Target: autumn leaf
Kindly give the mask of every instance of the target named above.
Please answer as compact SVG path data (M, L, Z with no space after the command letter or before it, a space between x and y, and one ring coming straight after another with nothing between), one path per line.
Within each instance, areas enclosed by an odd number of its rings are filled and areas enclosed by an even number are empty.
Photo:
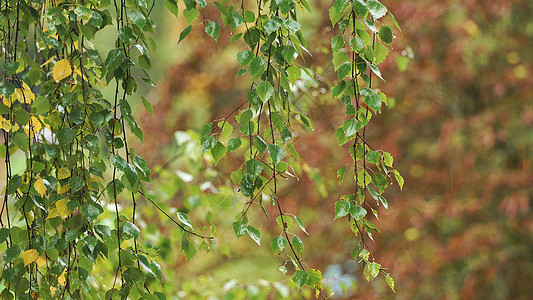
M39 254L37 250L33 249L28 249L30 250L25 251L23 255L24 265L26 266L34 262L39 258Z
M43 181L43 178L39 178L39 180L38 178L34 184L34 186L36 190L40 195L42 198L46 192L47 191Z
M70 177L71 173L69 169L65 167L63 167L58 170L57 179L60 180Z
M63 286L65 285L66 281L65 275L66 273L66 269L65 269L58 278L58 283Z
M69 61L65 59L61 59L63 60L58 61L53 68L52 73L53 77L56 82L60 82L63 79L71 75L72 71L71 66Z
M64 219L69 216L71 212L69 210L67 206L67 204L69 201L68 197L63 199L59 200L56 202L56 206L57 210L61 216L62 219ZM68 187L68 184L67 185Z

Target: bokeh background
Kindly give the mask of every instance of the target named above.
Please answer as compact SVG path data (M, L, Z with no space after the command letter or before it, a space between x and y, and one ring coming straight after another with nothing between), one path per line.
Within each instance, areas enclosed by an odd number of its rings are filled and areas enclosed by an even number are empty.
M389 269L396 282L396 293L392 292L382 279L366 282L360 266L349 256L356 242L345 219L334 221L334 203L343 192L351 189L349 179L338 185L335 171L349 162L348 149L337 146L334 131L344 120L343 104L331 99L329 86L336 77L330 59L330 38L339 33L330 26L327 10L332 1L312 0L314 15L304 14L301 21L311 54L299 60L315 74L316 83L301 86L294 103L312 119L314 131L299 129L295 143L303 162L295 171L299 178L283 182L280 197L285 210L298 215L304 222L309 235L292 228L305 242L304 260L309 267L322 269L325 286L339 299L531 299L533 292L533 221L530 207L533 196L533 2L529 0L494 0L384 1L402 27L402 32L395 31L394 48L381 68L386 80L378 85L389 97L389 105L371 123L367 131L369 142L376 148L391 152L395 158L395 166L405 178L403 192L392 186L388 191L389 211L380 206L380 220L376 222L381 231L370 245L378 261ZM263 231L263 247L258 247L248 236L236 239L231 224L242 209L244 202L232 185L228 175L243 162L239 151L214 167L210 158L200 156L198 134L204 124L226 116L244 100L249 84L247 76L235 80L238 67L236 54L246 48L242 43L229 44L229 30L223 29L217 44L203 33L202 23L196 23L189 37L178 45L179 34L186 25L184 20L173 16L158 2L153 12L159 28L154 36L158 49L153 61L152 75L157 84L155 88L145 87L143 92L154 105L152 115L139 104L136 111L145 133L145 142L134 146L154 170L150 194L166 209L186 211L197 228L215 232L216 239L211 248L205 245L189 263L180 250L180 232L147 204L141 209L144 240L160 248L165 283L162 288L168 295L185 299L305 299L314 296L311 290L297 291L289 280L294 268L281 257L274 258L267 243L279 233L273 215L267 219L258 207L253 208L251 223ZM207 19L216 19L218 13L212 7L204 10ZM286 276L279 270L280 265L289 269Z

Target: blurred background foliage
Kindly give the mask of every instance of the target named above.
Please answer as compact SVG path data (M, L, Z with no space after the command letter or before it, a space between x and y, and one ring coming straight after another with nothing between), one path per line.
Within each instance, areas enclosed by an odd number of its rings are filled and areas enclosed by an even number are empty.
M299 96L294 105L306 110L313 123L312 132L302 126L294 140L303 162L295 172L299 179L288 180L280 190L285 210L297 214L304 222L309 235L300 234L305 244L304 259L310 268L321 268L325 284L338 299L530 299L533 276L533 222L530 205L533 194L533 76L533 2L526 0L494 0L384 1L401 25L403 33L396 31L395 47L381 67L386 81L382 88L389 97L389 110L385 109L367 130L369 143L392 153L406 183L402 193L395 187L389 190L390 210L380 210L382 219L376 223L381 231L371 246L379 262L388 267L396 281L396 295L380 279L367 283L358 264L349 257L355 242L342 222L333 222L333 203L351 186L337 183L335 171L348 162L347 151L337 146L334 131L343 122L344 106L332 98L328 86L336 81L333 66L329 65L330 41L336 30L331 28L327 12L331 1L309 0L315 14L304 14L302 24L311 54L298 59L314 73L315 80L302 80L297 86ZM229 175L241 162L239 151L223 160L215 168L211 156L200 157L199 132L204 124L226 116L245 99L249 79L234 79L239 66L235 56L246 45L229 43L229 30L223 28L217 44L206 36L200 23L196 24L188 38L177 46L179 34L186 24L165 10L162 1L158 1L153 14L159 25L154 36L158 49L152 62L152 74L157 88L143 87L154 107L152 115L139 104L136 111L145 134L144 144L134 146L153 169L150 195L161 207L171 212L179 210L188 213L197 230L206 233L214 232L216 238L212 245L195 240L200 251L189 262L180 249L181 234L179 229L151 206L142 207L139 219L144 241L160 249L165 294L184 299L305 299L313 297L311 289L298 292L281 265L293 272L282 256L274 258L268 246L259 247L248 237L236 238L231 224L240 213L245 200L238 195ZM253 212L266 242L279 233L275 220L265 218L258 209ZM203 12L208 19L218 15L209 5Z

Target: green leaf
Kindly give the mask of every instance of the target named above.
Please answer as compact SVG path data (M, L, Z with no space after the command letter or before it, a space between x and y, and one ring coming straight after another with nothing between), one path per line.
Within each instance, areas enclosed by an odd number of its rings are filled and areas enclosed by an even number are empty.
M188 25L188 26L184 28L180 34L178 44L184 39L188 36L191 31L192 28L191 25Z
M247 228L247 232L248 234L252 239L255 242L260 246L261 236L261 232L257 229L250 225L248 225Z
M165 0L165 7L173 14L178 18L179 18L179 9L175 0Z
M1 81L0 84L0 94L4 96L6 99L10 99L10 98L15 91L15 87L11 82L5 81Z
M357 52L363 49L365 45L365 44L364 40L357 36L355 36L351 41L351 43L353 51Z
M387 48L383 45L381 43L377 42L375 45L373 50L374 60L373 59L375 65L382 63L386 58L388 54L388 52Z
M387 185L387 180L385 176L384 175L380 173L375 173L373 177L373 181L374 185L380 188L380 190L385 188Z
M373 64L369 64L369 66L373 73L381 79L383 80L381 73L378 67L377 66Z
M233 138L229 140L227 150L228 153L233 151L237 149L241 146L242 143L240 138L236 137L238 138Z
M373 262L368 264L371 276L375 278L379 275L379 271L381 267L381 265L375 262Z
M392 28L389 24L388 26L381 26L381 27L379 31L379 36L381 40L385 43L389 45L392 45L393 39L393 35Z
M237 59L243 68L244 67L250 63L250 62L254 57L254 53L248 50L247 50L245 51L239 52L237 55Z
M337 174L337 178L339 182L342 182L343 179L347 169L347 166L344 166L339 169L338 168Z
M222 143L218 142L217 142L215 146L211 151L212 154L215 161L215 165L218 164L218 163L222 157L226 154L226 148Z
M186 234L183 234L182 239L181 248L182 250L185 254L188 260L188 261L196 255L197 251L193 244L189 242L186 236Z
M302 221L299 217L295 216L294 217L296 221L296 222L302 231L308 235L310 234L306 231L306 230Z
M287 69L289 82L290 81L293 85L301 76L301 69L293 65Z
M231 29L232 31L243 24L245 20L244 19L242 15L236 12L232 12L231 15L231 23L234 23L231 25Z
M394 287L394 282L393 278L389 276L385 276L385 279L387 283L388 284L392 291L396 293Z
M388 208L388 203L386 199L382 196L377 193L373 188L369 187L367 187L370 194L376 201L379 205L380 201L384 206L387 210Z
M262 59L264 58L260 56L255 58L250 62L249 70L251 78L256 78L257 76L262 74L265 64L266 64L264 59Z
M20 63L15 61L7 61L2 64L2 67L7 74L7 75L11 76L15 74L17 70L20 65Z
M127 182L130 186L127 188L135 192L137 189L135 188L138 182L139 178L139 176L135 167L130 164L126 164L126 168L123 171L126 177L127 181Z
M374 19L376 19L376 20L382 17L387 13L387 9L384 5L377 1L372 0L368 0L366 4L368 10Z
M202 152L203 154L210 150L214 148L217 142L213 136L211 135L207 135L209 136L202 136L201 139L201 144Z
M124 224L123 228L123 232L128 235L132 236L136 239L138 239L140 231L138 227L134 224L128 221Z
M85 182L81 177L77 176L72 176L74 177L69 178L68 182L72 193L74 193L80 190L85 186Z
M269 35L279 29L283 22L278 17L274 17L273 19L264 24L264 28L267 34L268 35Z
M100 205L96 203L90 203L81 206L81 210L82 214L86 217L88 221L92 223L100 214L104 212L103 208Z
M242 179L240 185L240 189L243 195L247 197L251 197L252 196L255 189L254 178L253 180L249 174L246 174Z
M335 203L335 219L344 217L345 216L349 213L350 207L350 202L347 200L340 200Z
M263 103L268 101L272 96L274 94L274 90L271 84L267 81L262 81L257 87L257 92Z
M263 154L267 147L267 145L263 139L259 136L256 136L254 139L254 144L257 148L260 153Z
M210 21L206 26L205 29L205 33L206 33L210 36L211 36L216 42L218 38L220 33L220 29L219 25L215 22L214 21Z
M121 50L117 49L112 49L108 54L107 59L106 57L105 65L108 69L109 74L119 67L124 60L125 59L125 55L124 54Z
M287 19L283 21L283 23L288 30L292 33L294 33L298 31L301 27L301 26L298 22L291 19Z
M347 138L354 136L357 132L359 130L362 128L362 125L357 119L353 118L348 120L343 123L343 127L344 133Z
M284 214L283 218L280 216L279 215L276 219L277 224L282 228L284 228L284 227L288 229L292 224L292 219L285 215ZM282 222L282 218L284 220L285 226L284 225Z
M268 145L268 150L274 164L276 164L280 162L285 156L285 150L281 147L275 144L272 144Z
M365 103L374 110L378 112L381 108L382 102L381 96L378 94L373 94L364 98L365 102Z
M118 30L117 31L117 35L125 44L129 44L134 38L132 29L129 27L122 27Z
M188 9L183 11L183 15L188 25L193 21L197 19L200 15L200 13L198 9L194 8L192 9Z
M283 141L285 142L289 141L292 137L292 135L290 131L286 126L281 132L281 134L280 134Z
M344 37L341 35L337 35L339 36L334 36L331 40L332 51L335 52L337 51L344 46L345 42Z
M19 187L22 183L22 177L18 176L20 175L15 175L9 180L7 188L8 192L9 195L14 193Z
M403 189L404 181L404 179L397 170L392 170L392 171L395 175L396 181L397 181L399 186L401 190Z
M319 290L321 287L322 278L321 271L317 269L309 269L307 272L309 278L307 282L307 285Z
M380 153L377 151L369 151L369 152L365 154L365 160L371 163L376 164L377 164L380 156Z
M58 141L60 146L63 146L69 144L73 142L76 136L76 130L71 128L63 128L57 131L57 135Z
M248 23L254 23L256 19L255 20L255 16L254 12L250 11L245 11L244 14L245 21Z
M342 64L337 68L338 79L341 80L342 80L350 74L352 70L352 65L350 62L346 62Z
M189 230L194 230L194 229L191 223L187 214L181 212L177 212L177 217L180 222L187 227L191 229Z
M237 238L239 238L243 235L247 233L248 229L246 224L244 222L240 221L239 222L235 222L232 224L234 229L235 235L236 233Z
M207 4L206 0L197 0L198 4L199 4L200 8L205 8Z
M0 244L4 243L9 235L9 229L7 228L0 228Z
M286 144L289 151L294 158L299 162L300 162L300 157L298 153L292 144L288 143Z
M252 179L254 179L258 176L259 176L262 171L263 167L263 164L257 160L255 159L249 159L245 164L245 165L247 172Z
M280 254L283 249L288 245L288 242L286 238L280 235L273 239L271 243L271 247L273 251L276 256Z
M128 17L138 26L138 28L142 30L144 27L147 21L145 16L140 12L134 9L129 9L127 15L128 13Z
M4 256L3 254L4 263L9 263L11 262L19 256L21 252L21 250L18 245L15 245L5 250Z
M292 240L292 244L296 252L299 253L300 256L303 255L304 245L302 241L299 237L295 235Z
M301 270L297 270L293 275L291 279L295 282L297 283L297 288L299 289L307 283L309 279L309 277L306 271Z
M352 203L349 209L349 212L352 217L356 220L360 220L366 216L367 212L363 207L355 203Z

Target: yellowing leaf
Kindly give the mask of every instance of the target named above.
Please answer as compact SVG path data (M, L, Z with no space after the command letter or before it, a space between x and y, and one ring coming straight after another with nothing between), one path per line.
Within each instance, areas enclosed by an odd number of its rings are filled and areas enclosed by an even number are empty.
M30 250L25 251L23 255L24 265L26 266L34 262L39 258L39 254L37 250L33 249L28 249Z
M46 192L46 188L43 181L43 178L40 178L35 181L34 186L37 192L43 197Z
M45 254L44 256L44 252L43 255L39 256L36 261L37 264L39 268L41 268L45 265L47 260Z
M52 70L52 74L55 81L58 82L67 77L71 75L72 71L70 63L67 59L63 59L57 62Z
M70 186L68 183L64 185L58 184L58 192L59 194L63 194L69 191L70 190Z
M68 197L63 199L59 200L56 202L56 206L57 210L61 216L62 219L64 219L69 216L71 212L69 211L67 207L67 204L69 201Z
M11 107L12 106L12 102L13 101L9 100L2 95L0 95L0 99L2 100L2 103L8 107Z
M65 285L66 281L65 275L66 273L66 269L65 269L58 278L58 283L63 286Z
M50 292L52 296L53 296L57 288L52 286L50 286Z
M58 216L59 216L59 212L58 212L57 208L53 208L49 210L49 213L46 219L46 220L54 218Z
M48 64L54 60L52 59L56 58L53 56L50 58L40 66L42 67Z
M98 83L99 83L105 87L107 87L107 84L106 84L100 80L96 75L94 78Z
M67 167L63 167L59 169L58 172L57 176L58 180L61 180L70 177L71 174L70 169L66 168Z
M17 100L22 103L26 103L28 104L32 103L35 99L35 95L31 90L29 86L24 82L22 82L22 88L17 88L12 96L12 101Z
M98 191L99 191L98 180L99 179L93 178L89 178L87 184L89 190Z

